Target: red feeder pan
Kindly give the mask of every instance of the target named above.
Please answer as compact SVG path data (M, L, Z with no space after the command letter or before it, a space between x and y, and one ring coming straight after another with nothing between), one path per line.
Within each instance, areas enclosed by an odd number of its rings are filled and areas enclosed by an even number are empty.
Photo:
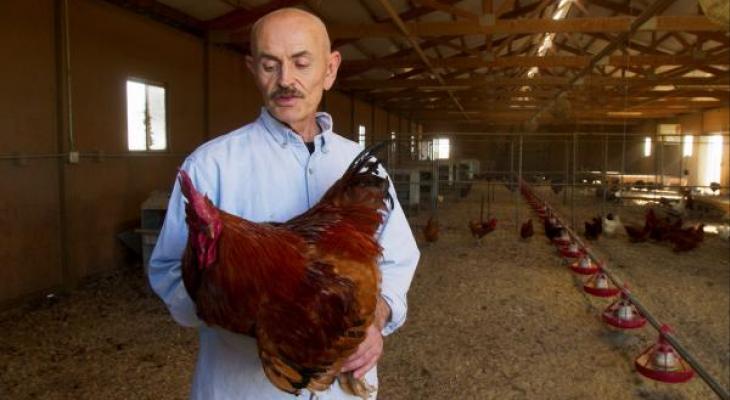
M569 268L574 272L578 274L585 275L591 275L595 274L598 270L598 266L592 262L588 256L585 256L578 261L577 261L569 265Z
M663 325L660 330L660 334L659 341L644 351L635 361L635 365L639 373L651 379L667 383L679 383L688 381L694 376L694 372L690 367L667 341L665 337L665 333L671 331L667 325Z
M614 296L620 292L620 289L616 287L611 285L610 281L606 274L599 269L600 272L596 274L592 277L585 283L583 287L585 292L598 297L610 297Z
M621 298L610 305L606 308L602 315L602 319L608 324L621 329L633 329L640 328L645 325L646 320L628 298L625 291L621 293Z
M560 246L566 246L570 244L571 242L570 236L563 229L561 236L555 237L552 240L555 245Z
M565 246L560 246L558 250L561 255L565 258L581 258L584 254L583 250L579 248L577 244L572 242Z

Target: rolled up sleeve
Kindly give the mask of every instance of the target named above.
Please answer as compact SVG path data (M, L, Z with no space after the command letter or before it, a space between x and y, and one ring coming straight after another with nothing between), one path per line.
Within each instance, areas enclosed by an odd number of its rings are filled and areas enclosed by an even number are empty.
M383 258L380 264L382 278L381 285L381 295L391 310L391 317L381 332L384 336L392 333L405 323L407 312L407 294L420 257L420 253L404 213L398 201L391 180L391 188L390 193L394 200L394 207L390 212L379 237L379 242L383 249Z
M198 327L202 323L196 313L195 305L186 290L182 280L181 259L187 242L188 234L187 225L185 221L184 200L179 187L179 182L175 178L175 182L162 228L150 258L148 276L150 284L155 293L163 300L173 318L178 324L188 327ZM210 194L206 181L195 167L193 162L189 157L181 168L189 174L193 183L201 192Z

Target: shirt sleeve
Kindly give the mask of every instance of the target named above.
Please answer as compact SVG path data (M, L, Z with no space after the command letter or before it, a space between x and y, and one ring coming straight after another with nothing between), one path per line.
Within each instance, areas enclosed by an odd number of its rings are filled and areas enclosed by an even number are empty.
M381 295L391 310L391 317L382 331L382 335L388 335L392 333L404 324L407 312L407 294L420 257L420 253L404 213L395 193L393 182L391 180L389 191L395 205L388 215L380 233L379 242L383 249L383 256L380 266L382 279L381 284Z
M168 206L165 219L154 249L150 258L148 276L151 287L163 301L166 305L174 320L182 326L191 327L196 327L202 324L196 313L195 305L185 289L182 279L181 266L181 259L187 242L188 234L187 225L185 221L185 201L180 189L179 181L175 178L175 182ZM217 202L211 195L212 191L202 173L196 168L193 160L189 157L181 168L188 173L195 187L202 193L206 193L212 201Z

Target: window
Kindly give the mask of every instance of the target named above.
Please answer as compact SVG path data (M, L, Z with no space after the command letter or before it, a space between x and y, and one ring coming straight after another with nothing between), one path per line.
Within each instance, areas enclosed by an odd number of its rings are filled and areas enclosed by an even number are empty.
M167 149L165 91L164 87L133 80L128 80L126 85L127 93L127 129L128 149L132 151L158 151Z
M447 138L434 138L433 149L434 154L433 157L435 159L449 159L450 147L450 140Z
M410 138L410 149L411 159L415 159L415 136L411 135Z
M693 146L693 136L691 135L685 135L683 138L683 157L690 157L692 156Z
M644 146L644 157L648 157L651 156L652 148L652 141L651 137L645 137Z
M703 151L699 151L699 158L701 161L699 167L700 184L707 186L714 182L717 183L721 182L723 147L723 139L722 135L714 135L709 137L709 141L700 146Z
M365 147L366 145L366 130L365 126L359 124L358 129L358 142L360 146Z
M390 132L391 146L391 151L395 153L396 151L397 153L397 143L395 130Z

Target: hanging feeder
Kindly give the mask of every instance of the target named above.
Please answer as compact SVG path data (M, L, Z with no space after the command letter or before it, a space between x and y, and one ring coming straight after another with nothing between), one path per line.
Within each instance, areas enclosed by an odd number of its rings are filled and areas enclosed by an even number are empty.
M572 258L576 259L581 257L584 255L584 251L574 242L570 242L567 246L559 246L558 251L562 257L567 258Z
M636 358L635 363L638 372L651 379L667 383L679 383L688 381L694 376L694 372L688 364L681 357L666 339L665 334L671 331L667 325L663 325L660 330L660 336L658 342L645 350L641 355Z
M554 238L553 239L553 243L558 246L565 246L570 245L571 241L570 237L565 229L562 229L560 235Z
M578 274L585 275L592 275L596 273L599 269L597 265L591 261L590 256L584 255L580 260L573 263L568 266L574 272Z
M646 319L641 314L633 303L628 299L628 289L625 287L621 293L621 297L606 308L602 314L602 319L609 325L622 329L633 329L640 328L645 325Z
M612 285L607 275L599 267L599 271L585 283L583 287L585 292L598 297L610 297L614 296L620 292L619 288Z

